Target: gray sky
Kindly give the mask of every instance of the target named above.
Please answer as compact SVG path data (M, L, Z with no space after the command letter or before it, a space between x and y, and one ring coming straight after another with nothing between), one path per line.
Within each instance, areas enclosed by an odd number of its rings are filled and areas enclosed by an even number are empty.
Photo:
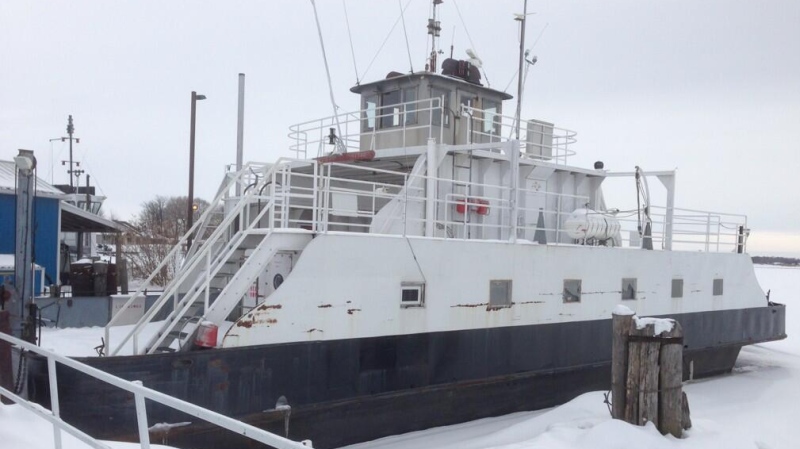
M138 212L141 203L158 195L187 195L190 91L194 90L209 97L198 104L196 196L210 199L221 181L224 165L235 161L237 73L247 73L245 160L270 161L289 154L288 126L332 114L310 1L54 1L4 0L0 5L0 159L10 160L19 148L36 150L40 177L50 180L51 147L54 183L69 182L60 161L68 157L67 145L47 140L65 135L66 115L73 114L79 143L74 153L105 196L107 212L125 220ZM733 0L683 1L620 0L596 1L529 1L528 45L540 59L528 77L523 117L547 120L578 132L574 165L586 166L599 159L611 170L631 170L636 164L650 170L678 168L677 206L746 214L756 237L750 249L800 251L800 2L793 0L737 1ZM456 57L464 57L465 48L474 48L482 58L490 86L503 91L516 73L517 29L511 13L522 11L522 0L446 0L441 9L443 50L454 41ZM346 0L359 76L366 83L390 72L411 70L401 23L388 35L407 0ZM358 109L357 97L348 90L356 82L342 0L317 0L338 105L345 111ZM410 0L405 16L414 71L425 64L429 0ZM366 70L387 35L386 47ZM457 4L468 31L458 17Z

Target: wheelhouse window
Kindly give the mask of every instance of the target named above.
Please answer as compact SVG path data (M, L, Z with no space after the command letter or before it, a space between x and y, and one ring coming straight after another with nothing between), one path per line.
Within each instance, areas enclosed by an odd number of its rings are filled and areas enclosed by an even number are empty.
M401 90L396 90L382 94L381 99L380 120L380 124L381 128L387 128L401 125Z
M500 135L500 125L499 102L484 99L483 104L483 119L482 132L487 134Z
M511 299L512 289L512 280L490 280L490 290L489 307L490 309L511 307L512 303Z
M433 104L431 124L435 126L440 126L449 127L450 123L449 109L450 97L450 92L442 89L431 89L431 97L439 99L439 102L434 102ZM436 103L440 103L438 108Z
M404 125L417 124L417 103L413 103L417 101L417 88L407 88L403 89L404 115Z
M414 307L420 307L424 306L424 283L404 283L401 284L401 307L405 308Z
M562 298L564 303L579 303L581 300L581 287L582 281L579 279L565 279L563 287Z
M376 112L378 104L378 99L377 95L370 95L365 97L364 98L364 103L362 107L364 115L363 120L364 125L363 127L365 131L370 131L374 130L375 126L376 116Z
M637 300L637 295L636 293L637 289L637 278L623 278L622 281L621 300Z

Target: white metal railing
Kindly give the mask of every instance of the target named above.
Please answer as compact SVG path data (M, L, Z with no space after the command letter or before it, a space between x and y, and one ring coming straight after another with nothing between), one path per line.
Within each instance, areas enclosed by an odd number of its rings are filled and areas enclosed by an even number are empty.
M420 144L420 136L412 133L426 133L428 138L436 138L438 142L443 143L445 129L456 125L441 126L453 114L441 106L445 98L431 98L392 105L380 106L309 121L291 126L289 136L295 142L289 147L301 159L323 156L327 151L354 151L375 150L378 140L383 139L400 148L405 147L407 140ZM528 119L520 129L520 148L524 158L547 161L564 166L575 152L570 148L576 141L576 132L558 127L546 122ZM456 138L464 144L503 143L516 138L514 131L516 124L514 117L499 114L493 110L485 110L462 104L456 112L466 125Z
M145 400L150 400L198 418L212 424L261 443L280 449L307 449L308 446L271 433L256 427L143 386L139 381L128 381L77 361L44 349L1 332L0 339L25 351L33 352L46 358L47 362L51 407L50 411L34 405L10 391L0 386L0 393L53 424L54 436L54 447L58 449L62 448L61 432L65 431L91 446L98 449L110 449L108 445L95 439L61 419L56 365L61 364L113 386L133 394L136 411L138 432L141 448L149 449L150 445L149 432Z
M557 127L550 123L536 120L523 121L524 126L520 126L520 149L524 158L547 161L566 166L569 157L576 153L569 147L577 141L575 131ZM516 121L515 117L502 115L493 110L485 110L462 104L459 113L469 121L468 136L468 143L507 142L515 137Z
M422 211L427 200L423 186L427 176L363 166L338 163L322 164L318 173L300 173L284 165L275 175L295 181L283 184L280 192L282 208L298 211L291 216L285 213L272 223L277 227L300 227L320 232L328 231L385 233L392 225L402 233L421 236L426 220ZM511 187L506 186L433 177L438 186L457 184L471 193L450 193L434 200L436 209L435 228L441 231L438 236L446 238L477 239L508 239L514 231L518 237L530 239L537 230L547 232L549 243L574 243L564 231L564 220L577 208L585 207L590 201L586 196L563 194L520 188L516 198L527 198L525 203L518 201L517 211L521 221L512 227ZM740 235L739 228L747 229L747 216L677 208L673 208L672 229L668 230L666 208L651 205L652 237L656 249L663 246L669 232L676 249L699 249L705 251L733 251L746 242L746 235ZM638 232L637 211L619 212L616 217L621 224L623 245L629 246L635 243L629 238L630 232ZM459 206L477 200L488 202L491 218L458 213ZM374 227L375 219L392 200L401 203L394 215L379 217L385 222L383 226ZM538 229L537 219L540 209L545 219L545 228ZM336 177L337 168L348 169L348 177ZM416 213L408 212L416 206ZM377 177L382 180L368 180Z
M347 152L352 151L375 150L379 138L390 138L400 147L405 147L411 132L427 134L427 138L436 138L442 142L443 127L434 125L438 116L439 123L444 123L446 111L441 107L442 98L432 98L344 113L313 120L290 126L289 136L294 142L289 148L301 159L324 156L326 152L338 150ZM385 121L391 121L391 125L382 125Z
M244 238L246 231L254 229L262 216L272 208L265 208L263 213L252 219L246 206L252 202L260 200L269 200L269 195L262 195L258 187L274 179L274 174L279 166L296 161L291 159L281 159L275 165L269 166L248 164L244 169L229 176L219 189L217 195L203 215L179 241L167 256L124 305L123 310L129 307L144 291L156 275L171 259L175 258L190 235L201 228L206 227L216 207L224 207L224 202L231 195L231 191L238 185L244 185L245 192L210 235L202 244L194 245L179 272L165 288L158 300L151 306L117 346L112 346L110 339L110 328L117 325L121 314L113 317L105 327L105 339L106 355L116 355L128 340L133 339L134 352L138 353L138 338L147 323L151 322L159 311L172 299L177 306L179 290L189 278L205 261L205 267L194 280L190 288L196 294L203 291L208 293L208 279L228 260L222 258L221 254L231 251L228 236L229 229L237 217L244 217L243 223L247 223L235 238ZM173 318L180 310L174 310L167 319ZM308 166L308 161L299 161ZM210 300L206 295L205 304ZM200 288L205 283L206 289ZM260 174L256 169L263 170Z

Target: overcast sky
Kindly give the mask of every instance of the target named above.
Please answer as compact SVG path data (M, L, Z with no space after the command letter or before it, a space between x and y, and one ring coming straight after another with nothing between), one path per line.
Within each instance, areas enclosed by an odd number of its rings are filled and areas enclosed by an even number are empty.
M156 196L187 195L190 93L193 89L209 98L198 104L195 196L211 199L222 178L225 165L235 162L237 73L246 73L245 160L270 161L289 154L288 126L332 114L311 3L307 1L55 1L3 0L0 4L0 159L10 160L19 148L36 150L41 178L67 184L66 168L59 163L68 157L68 146L48 139L64 136L67 116L73 114L79 143L74 155L107 199L105 209L124 220L137 213L141 203ZM733 1L606 0L601 1L530 1L527 43L539 60L528 76L522 117L543 119L578 132L577 156L569 162L583 167L601 159L610 170L632 170L636 164L647 170L678 169L677 206L747 214L757 249L800 251L800 0ZM345 0L354 43L356 76L342 0L317 0L338 105L345 111L358 109L358 98L348 90L359 80L366 82L384 77L389 71L411 71L401 22L389 35L403 4L413 70L422 70L426 55L429 0ZM465 48L474 48L482 58L490 87L516 94L515 74L518 30L511 14L522 11L522 0L446 0L440 8L443 49L454 43L456 57L463 57ZM387 36L385 48L375 56Z

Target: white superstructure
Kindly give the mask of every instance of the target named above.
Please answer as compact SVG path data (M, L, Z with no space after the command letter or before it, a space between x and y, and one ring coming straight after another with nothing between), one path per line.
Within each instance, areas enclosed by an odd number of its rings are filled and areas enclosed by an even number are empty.
M675 314L762 306L763 297L745 252L746 217L674 208L674 171L615 173L599 168L585 169L568 165L577 134L544 121L528 120L520 140L509 139L515 119L502 115L502 102L510 96L453 76L426 73L396 76L353 89L361 94L365 109L291 127L298 157L269 164L252 163L226 177L216 199L192 231L198 236L180 272L130 336L139 352L188 350L199 322L237 321L222 341L228 347L299 341L341 339L604 319L620 301L643 315ZM625 177L640 190L639 209L622 213L606 204L601 187L608 178ZM151 341L137 342L140 329L166 306L172 306L161 333ZM648 177L664 186L666 204L660 207L649 203ZM122 342L111 342L111 355Z

